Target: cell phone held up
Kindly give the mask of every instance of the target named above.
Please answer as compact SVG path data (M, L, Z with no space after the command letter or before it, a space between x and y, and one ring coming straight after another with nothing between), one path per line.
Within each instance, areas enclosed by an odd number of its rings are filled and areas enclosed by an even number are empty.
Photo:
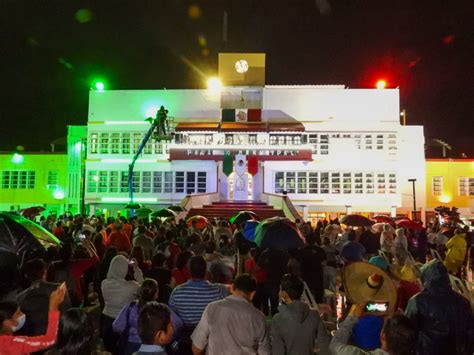
M385 313L388 311L389 307L389 302L379 301L381 302L368 302L364 308L364 311L368 313Z

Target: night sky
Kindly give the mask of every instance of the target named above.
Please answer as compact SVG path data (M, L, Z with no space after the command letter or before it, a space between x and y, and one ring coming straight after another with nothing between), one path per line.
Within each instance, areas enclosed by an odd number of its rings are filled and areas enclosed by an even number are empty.
M102 78L109 89L203 88L205 84L204 77L217 72L217 52L267 52L267 84L344 84L352 88L373 87L378 78L387 79L389 87L401 87L401 107L406 109L409 124L425 125L425 137L443 139L455 148L451 156L474 155L473 133L474 129L473 91L474 75L474 7L471 0L448 1L444 0L294 0L280 1L252 0L203 0L199 1L171 0L47 0L3 0L0 5L2 98L0 108L0 151L10 151L20 144L27 150L49 150L49 142L66 135L66 124L82 125L86 123L88 105L88 91L94 78ZM223 11L228 13L228 41L223 41Z

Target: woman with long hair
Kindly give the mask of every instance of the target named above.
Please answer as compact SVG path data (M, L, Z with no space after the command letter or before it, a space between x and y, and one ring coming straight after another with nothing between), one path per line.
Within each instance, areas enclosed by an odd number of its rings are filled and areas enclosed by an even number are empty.
M173 280L172 283L177 286L186 282L191 278L190 269L189 271L188 263L191 258L194 254L190 251L184 251L177 256L176 264L176 268L173 270L172 275Z

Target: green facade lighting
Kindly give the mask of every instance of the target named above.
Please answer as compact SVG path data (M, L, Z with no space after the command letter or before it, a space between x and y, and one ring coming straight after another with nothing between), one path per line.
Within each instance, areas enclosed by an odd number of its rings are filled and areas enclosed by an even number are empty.
M64 190L60 189L56 189L53 194L53 196L56 200L60 200L64 199L65 195Z
M14 153L11 161L15 164L19 164L23 163L24 159L24 156L20 154L16 153L15 154Z

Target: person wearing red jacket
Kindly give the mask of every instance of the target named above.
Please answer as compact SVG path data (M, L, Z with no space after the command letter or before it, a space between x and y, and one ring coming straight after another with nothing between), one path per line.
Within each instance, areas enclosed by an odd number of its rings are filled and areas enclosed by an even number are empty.
M59 306L63 301L67 290L64 283L51 293L49 301L48 326L45 335L29 337L27 336L15 336L14 333L24 325L26 317L21 311L17 303L13 302L0 302L0 355L20 355L40 351L48 348L55 344L57 336L60 312L59 311Z
M122 230L122 226L119 222L114 225L114 231L110 234L109 239L109 246L113 246L117 248L118 252L125 252L129 255L131 248L131 243L129 238Z

